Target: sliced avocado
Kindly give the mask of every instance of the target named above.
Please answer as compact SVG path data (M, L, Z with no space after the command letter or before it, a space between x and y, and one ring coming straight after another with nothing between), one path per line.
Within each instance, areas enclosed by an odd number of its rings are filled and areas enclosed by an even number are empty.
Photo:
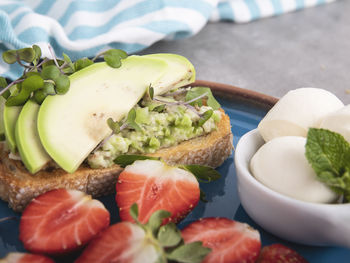
M110 116L116 121L124 117L130 110L141 98L149 85L155 83L159 78L163 76L168 69L168 64L162 60L153 58L149 58L138 56L131 56L122 61L122 66L119 68L111 68L105 63L96 63L81 70L75 73L70 76L70 89L65 95L48 96L41 105L38 116L38 130L41 142L46 151L59 166L70 173L74 172L91 152L111 131L107 124L107 120Z
M29 171L34 174L45 166L51 159L43 147L40 141L39 135L37 129L37 117L40 106L35 102L31 100L28 100L22 109L18 117L15 129L15 137L18 150L22 160L24 164Z
M3 113L6 100L1 96L0 97L0 141L6 140L5 139L5 133L4 122Z
M155 95L162 94L172 89L174 89L193 83L195 80L195 70L193 64L186 58L180 55L175 54L163 53L155 54L146 55L143 57L155 58L160 59L168 63L169 69L157 83L154 83L154 91Z
M16 144L15 135L15 128L18 117L22 108L22 106L4 106L3 117L6 142L12 153L16 153L17 148Z

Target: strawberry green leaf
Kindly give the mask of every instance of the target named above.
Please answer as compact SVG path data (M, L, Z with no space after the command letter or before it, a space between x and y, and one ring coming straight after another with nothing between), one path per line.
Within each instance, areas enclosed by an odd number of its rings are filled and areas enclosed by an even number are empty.
M220 179L221 177L220 173L215 170L215 169L208 166L196 165L183 165L178 167L186 170L190 172L196 177L199 182L207 183Z
M169 224L160 227L157 238L160 244L164 247L173 247L177 245L181 242L182 238L181 236L181 232L179 231L174 223L167 223Z
M119 165L124 168L125 167L128 165L130 165L137 160L160 160L160 157L153 157L141 155L119 155L114 161L114 163Z
M317 175L318 179L328 185L336 192L340 194L344 194L345 200L350 201L350 145L341 135L331 131L323 129L310 128L307 137L306 150L305 155Z
M149 227L153 234L156 234L164 219L165 219L171 216L171 213L167 211L163 210L158 210L152 214L149 219L147 223L148 228Z
M138 213L139 215L138 211L138 207L136 203L134 203L130 208L130 214L135 221L137 222L138 220Z
M194 87L187 92L186 97L186 101L189 101L201 96L201 95L206 94L207 100L207 105L211 107L214 110L216 110L220 108L221 107L214 97L210 89L211 88L203 87ZM203 106L202 99L199 99L195 101L190 103L190 104L194 106L194 105Z
M183 263L200 263L211 250L210 248L204 247L202 246L202 242L198 241L196 242L189 243L181 246L170 252L167 256L168 259Z

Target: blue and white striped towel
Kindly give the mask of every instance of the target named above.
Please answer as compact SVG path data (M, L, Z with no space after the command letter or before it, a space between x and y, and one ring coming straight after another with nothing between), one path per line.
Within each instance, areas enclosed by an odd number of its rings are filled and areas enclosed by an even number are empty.
M10 49L21 48L37 44L43 49L44 56L50 57L47 46L49 42L58 56L67 53L74 60L80 57L90 57L108 48L122 48L130 54L141 50L160 40L165 39L169 40L192 36L200 31L209 20L214 22L224 20L240 23L296 10L332 1L334 0L21 0L0 0L0 52ZM13 65L9 66L1 61L0 66L0 74L13 79L19 77L20 69Z

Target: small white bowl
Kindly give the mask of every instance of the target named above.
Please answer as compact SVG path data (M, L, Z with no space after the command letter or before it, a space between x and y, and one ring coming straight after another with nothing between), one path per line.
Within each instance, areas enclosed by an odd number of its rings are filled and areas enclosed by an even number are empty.
M308 245L331 246L336 245L350 248L350 204L320 204L301 201L285 196L270 189L262 184L254 178L249 169L249 164L251 159L255 153L264 142L258 131L255 129L245 134L239 141L235 151L235 165L237 173L238 192L242 205L247 213L263 228L273 234L281 238L294 242Z

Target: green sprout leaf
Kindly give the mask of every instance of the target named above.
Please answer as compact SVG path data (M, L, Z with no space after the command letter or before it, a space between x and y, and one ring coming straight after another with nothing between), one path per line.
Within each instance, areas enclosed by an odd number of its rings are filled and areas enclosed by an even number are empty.
M216 110L220 108L221 107L214 97L210 89L211 88L203 87L194 87L187 92L186 97L186 101L190 101L201 96L202 95L206 94L207 100L207 105L211 107L214 110ZM191 105L196 106L194 105L202 106L203 104L202 99L199 99L195 101L190 103Z
M83 59L79 59L74 63L74 67L75 71L78 71L91 65L94 63L93 61L87 58L81 58Z
M4 52L3 51L2 57L5 63L6 62L8 64L14 64L17 60L17 54L16 50L8 50Z
M171 216L171 213L167 211L163 210L158 210L152 214L149 219L146 225L147 225L154 235L156 235L164 219L165 219Z
M41 49L38 45L33 45L32 48L34 50L35 56L34 54L33 64L36 66L38 63L40 59L42 54Z
M197 127L202 127L206 121L210 119L210 118L213 114L213 110L212 109L208 109L210 110L205 111L201 116L199 120L198 119Z
M170 252L167 256L168 259L183 263L200 263L206 256L206 255L210 253L211 249L206 247L202 247L202 242L198 241L196 242L189 243L181 246Z
M5 78L4 78L0 76L0 87L1 91L7 87L8 85L8 84ZM11 94L9 90L8 89L2 93L3 98L7 99Z
M104 59L109 66L115 68L119 68L121 65L121 59L125 59L128 56L126 52L122 50L118 49L111 49L103 53L104 57Z
M177 228L175 223L171 222L163 226L161 226L158 232L157 238L160 244L164 247L173 247L179 244L182 240L181 233Z
M134 108L130 110L127 117L126 124L130 127L137 131L142 131L141 127L135 122L136 116L136 112L135 108Z
M17 106L24 105L25 103L30 97L33 91L39 90L43 87L44 83L43 79L39 76L38 75L34 75L25 79L21 84L21 89L19 93L15 96L10 96L7 100L5 104L7 106Z
M55 81L55 87L56 93L60 95L63 94L67 93L69 89L70 85L70 81L68 76L61 74Z
M53 84L49 82L45 82L43 88L38 90L34 92L33 97L34 100L39 104L41 104L48 95L53 95L57 94L55 92L54 86Z
M164 104L160 104L162 105L159 105L153 108L152 111L160 113L164 111L165 110L165 106L167 105Z
M308 132L305 155L317 175L317 178L333 189L336 193L344 195L345 198L349 203L350 199L350 144L346 141L342 135L328 130L322 129L310 128Z
M65 74L69 74L74 73L75 69L74 65L71 60L69 56L66 54L64 53L62 54L64 59L63 59L66 65L63 69L62 69Z
M24 48L22 49L17 50L17 54L19 59L28 63L32 63L36 56L35 52L33 48Z
M141 155L119 155L114 161L114 163L119 165L124 168L125 167L128 165L130 165L134 162L138 160L160 160L160 157L153 157Z
M213 181L215 181L221 178L221 177L220 173L213 168L208 166L196 165L182 165L178 167L186 170L192 173L197 179L199 181L203 183L209 183Z
M54 80L54 81L58 79L58 78L61 74L60 70L54 65L51 65L44 67L41 73L41 75L44 80Z
M110 129L111 129L113 133L119 133L120 131L120 127L119 122L112 121L114 120L112 118L108 118L107 121L107 123Z

